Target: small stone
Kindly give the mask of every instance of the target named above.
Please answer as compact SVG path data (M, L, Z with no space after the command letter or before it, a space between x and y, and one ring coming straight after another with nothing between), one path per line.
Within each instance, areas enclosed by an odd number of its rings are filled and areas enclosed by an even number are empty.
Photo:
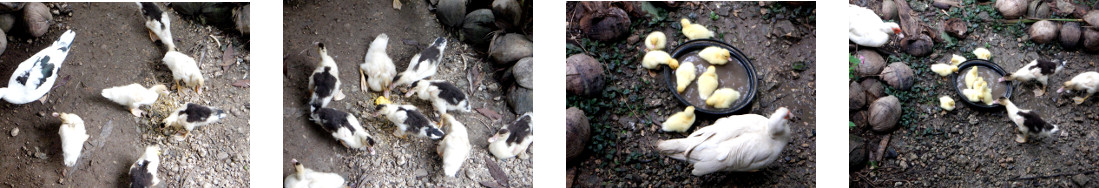
M419 177L426 176L428 174L426 170L422 169L417 169L414 173L414 177Z
M1085 175L1083 174L1078 174L1072 177L1072 181L1077 185L1082 187L1086 185L1090 179Z
M217 156L218 160L224 160L228 158L230 156L226 153L219 153Z
M10 131L12 132L10 133L12 137L18 136L19 132L20 132L19 128L14 128Z

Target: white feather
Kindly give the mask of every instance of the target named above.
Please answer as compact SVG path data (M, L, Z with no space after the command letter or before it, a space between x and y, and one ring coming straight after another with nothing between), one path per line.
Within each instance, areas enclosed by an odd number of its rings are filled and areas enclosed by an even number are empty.
M449 177L454 177L463 164L468 158L471 148L466 127L451 116L445 113L443 117L449 128L447 136L440 141L437 151L442 156L444 173Z
M68 30L59 37L52 45L45 48L19 64L13 73L6 88L0 88L0 96L9 103L18 104L25 104L39 99L51 90L58 76L58 71L63 64L66 57L71 49L71 44L75 37L75 32Z
M62 124L59 129L59 133L62 141L62 148L64 156L64 164L70 167L74 166L80 154L85 141L90 137L87 135L83 120L78 115L66 113L62 113L58 116L62 119Z
M369 87L372 91L379 92L384 90L387 86L393 82L393 78L396 74L395 66L391 58L386 53L387 43L389 38L385 33L378 35L370 45L365 57L363 64L360 64L360 69L368 76L367 81Z

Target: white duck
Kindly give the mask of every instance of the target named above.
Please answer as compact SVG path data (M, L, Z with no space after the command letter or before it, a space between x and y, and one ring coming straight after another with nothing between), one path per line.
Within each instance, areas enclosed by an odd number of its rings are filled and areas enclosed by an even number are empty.
M154 3L148 2L135 2L140 8L144 18L146 19L145 25L150 36L150 39L154 41L161 41L169 51L175 51L175 47L170 29L170 19L167 13L158 8Z
M160 149L159 147L154 145L155 146L147 146L140 158L131 165L129 172L131 179L130 187L154 187L158 185L160 181L158 177L158 173Z
M284 186L287 188L336 188L349 187L345 185L345 179L340 175L333 173L318 172L304 167L300 162L295 159L291 159L294 164L295 171L284 179Z
M162 121L165 127L179 126L186 130L185 137L196 127L214 123L219 121L227 117L225 111L220 109L191 103L188 103L181 107L164 119Z
M438 37L431 45L419 53L413 56L408 66L405 71L397 74L393 83L389 85L390 91L397 86L407 85L419 80L433 76L437 71L437 67L443 63L444 52L447 45L447 40L442 37Z
M84 122L78 115L67 113L53 113L53 116L58 117L62 120L62 124L59 129L59 135L61 136L62 144L62 149L64 156L64 164L69 167L74 166L80 154L85 141L90 137L86 132Z
M1049 76L1057 73L1062 70L1066 63L1065 61L1058 61L1036 60L1031 60L1033 61L1013 73L1009 73L1000 78L998 82L1011 81L1027 82L1028 81L1037 80L1042 86L1042 90L1035 90L1036 96L1042 96L1045 92L1048 85L1048 80Z
M993 103L998 104L1002 104L1005 106L1008 116L1012 122L1016 124L1019 131L1015 140L1016 142L1021 143L1027 142L1028 135L1035 133L1039 135L1048 137L1054 133L1059 131L1058 125L1051 124L1042 119L1035 111L1020 109L1005 97L1000 97Z
M316 68L310 76L308 86L311 95L310 100L310 112L320 108L326 107L331 100L341 100L344 96L340 87L341 83L339 79L339 73L337 64L334 61L328 54L324 43L318 43L318 52L321 58Z
M179 91L181 86L180 82L182 81L186 86L191 88L197 93L201 94L204 83L204 78L196 62L192 57L177 51L167 51L162 60L166 66L171 70L175 84L175 90Z
M0 97L9 102L15 104L24 104L41 99L44 101L46 95L52 88L58 76L58 70L62 65L70 50L71 44L75 37L75 32L68 30L61 35L58 40L51 45L40 51L19 64L11 76L9 83L6 88L0 88Z
M468 158L470 153L471 147L465 125L458 121L452 116L448 114L442 114L443 122L443 127L449 127L448 134L439 143L436 150L442 159L444 172L449 177L454 177L463 164Z
M439 114L444 114L449 111L471 112L471 107L470 102L465 94L458 88L452 84L444 80L421 80L413 83L408 93L406 93L405 97L410 97L415 94L420 100L427 100L431 102L433 106Z
M848 9L849 21L849 40L861 46L876 47L880 47L888 42L890 34L902 34L898 24L891 22L883 22L880 17L871 10L857 5L851 4Z
M374 156L375 152L374 147L376 143L370 134L364 130L361 124L355 116L349 113L330 108L321 108L313 111L310 117L313 122L319 125L336 139L343 145L349 148L356 149L365 150Z
M497 133L488 139L489 144L488 148L490 152L499 159L509 159L517 155L523 159L530 158L525 152L533 141L532 120L532 112L527 112L522 115L511 125L507 125L497 131Z
M1061 93L1065 91L1084 91L1087 93L1084 98L1078 97L1073 97L1075 104L1080 104L1087 100L1089 97L1099 90L1099 72L1089 71L1080 74L1074 77L1069 81L1064 82L1064 85L1056 92Z
M150 105L156 102L160 95L169 93L166 86L162 84L158 84L148 88L136 83L124 86L120 86L104 89L100 92L102 96L112 101L125 106L129 108L131 112L134 116L140 116L144 112L138 108L144 105Z
M755 171L762 168L776 160L789 140L791 134L787 123L790 116L788 108L781 107L768 118L757 114L735 115L719 119L712 125L698 129L686 138L666 140L658 142L657 149L663 154L673 158L690 162L693 166L692 174L698 176L720 171Z
M361 74L360 87L363 92L369 90L377 92L383 92L385 97L390 95L387 86L393 82L394 77L397 73L393 61L386 53L387 45L389 38L385 32L377 36L371 43L364 59L364 63L360 64L360 72Z

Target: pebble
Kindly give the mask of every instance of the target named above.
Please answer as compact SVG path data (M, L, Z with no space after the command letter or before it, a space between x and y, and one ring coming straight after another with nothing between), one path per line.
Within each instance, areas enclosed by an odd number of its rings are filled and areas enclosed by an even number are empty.
M228 154L223 152L224 153L219 153L217 156L218 160L223 160L227 159L229 155Z
M414 175L414 177L419 177L426 176L428 174L426 170L422 169L418 169L413 173Z
M1085 175L1081 174L1078 174L1072 177L1072 181L1077 185L1082 187L1086 185L1090 179Z
M19 132L20 132L19 128L14 128L10 131L12 132L10 133L12 137L18 136Z

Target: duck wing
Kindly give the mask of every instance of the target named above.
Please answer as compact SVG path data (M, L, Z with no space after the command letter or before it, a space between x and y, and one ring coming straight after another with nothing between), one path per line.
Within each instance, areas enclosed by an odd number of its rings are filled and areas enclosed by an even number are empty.
M52 87L57 77L57 72L67 56L70 50L72 41L75 37L75 33L69 29L56 41L50 46L40 51L18 65L9 82L8 88L22 88L5 95L4 99L16 104L23 104L28 103L44 96Z

